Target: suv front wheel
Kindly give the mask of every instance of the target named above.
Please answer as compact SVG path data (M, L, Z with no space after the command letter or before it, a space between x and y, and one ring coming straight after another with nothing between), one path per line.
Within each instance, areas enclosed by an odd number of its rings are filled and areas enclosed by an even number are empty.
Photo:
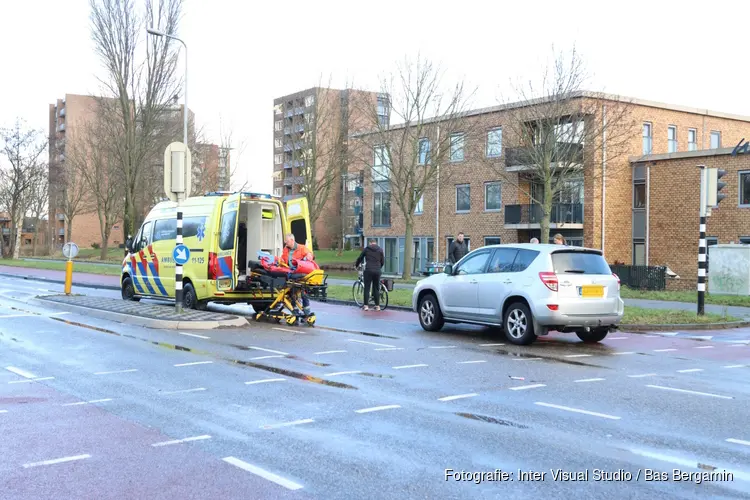
M506 310L503 322L503 329L508 340L512 343L518 345L528 345L532 343L536 340L537 336L534 331L534 327L531 313L527 305L521 302L517 302L510 305Z

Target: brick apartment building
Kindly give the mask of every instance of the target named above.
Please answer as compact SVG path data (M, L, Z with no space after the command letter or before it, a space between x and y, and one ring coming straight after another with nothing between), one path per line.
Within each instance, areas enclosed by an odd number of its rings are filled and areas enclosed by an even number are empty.
M305 185L304 169L313 157L316 164L316 177L330 175L331 155L346 154L348 136L364 128L370 118L364 106L371 106L373 110L377 109L378 119L388 122L390 118L386 98L377 93L350 89L343 90L316 87L274 99L274 189L274 195L284 197L304 195ZM317 244L322 248L330 248L337 244L341 235L357 244L361 244L363 228L362 207L362 177L360 172L353 172L344 178L337 178L317 219L313 232Z
M696 160L727 156L723 146L736 144L742 137L750 137L750 118L728 114L643 100L608 96L601 103L629 101L632 138L625 141L626 154L609 160L601 157L585 158L587 172L600 171L600 175L587 175L573 179L552 205L551 234L562 233L570 244L603 249L608 262L668 264L675 272L695 275L695 266L688 267L697 254L697 203L689 209L697 196L677 185L697 189ZM467 137L459 130L440 132L451 134L462 147L452 151L441 169L450 173L439 184L425 192L416 212L413 245L413 272L422 271L429 262L444 260L450 243L459 231L464 232L471 248L498 243L523 242L540 235L539 222L540 206L529 203L527 193L539 188L524 181L524 167L513 144L504 144L502 132L510 106L523 106L527 104L516 103L471 111L464 118L473 122L467 129L481 131ZM360 162L350 165L350 173L360 175L364 182L362 205L364 236L377 238L386 255L385 273L403 272L404 220L391 200L388 186L374 186L368 166ZM750 219L742 209L730 216L729 200L725 200L708 225L720 242L736 240L741 236L750 236ZM642 165L656 157L651 176L649 230L644 229L642 207ZM663 160L653 154L669 153L679 157L683 151L687 158ZM724 233L717 226L722 220L738 226ZM734 159L736 172L747 159ZM593 94L583 92L576 98L589 99ZM591 120L603 120L601 110Z

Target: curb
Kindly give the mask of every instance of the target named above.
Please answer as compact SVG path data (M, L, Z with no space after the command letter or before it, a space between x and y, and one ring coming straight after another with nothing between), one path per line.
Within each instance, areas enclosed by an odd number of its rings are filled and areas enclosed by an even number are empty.
M706 330L729 329L746 327L750 327L750 321L734 321L736 322L713 323L687 324L668 324L640 325L636 324L632 325L623 324L619 325L619 329L636 333L640 333L681 330L688 330L697 331Z
M0 273L0 277L5 277L28 280L64 285L65 284L64 280L47 279L43 277L6 273ZM108 285L98 285L87 283L79 283L73 282L72 286L76 287L120 291L120 287L116 287ZM1 260L0 265L2 265Z
M208 330L226 327L238 327L247 326L248 322L245 317L235 316L231 319L216 321L172 321L146 318L120 313L68 304L63 304L54 301L50 301L38 297L29 301L30 303L57 310L81 314L88 316L120 323L139 326L156 329L169 329L176 330L181 329Z
M359 308L355 302L337 299L327 299L323 300L318 298L312 298L309 300L328 304L355 307ZM388 305L387 310L393 310L409 312L413 312L413 310L409 307L404 306Z

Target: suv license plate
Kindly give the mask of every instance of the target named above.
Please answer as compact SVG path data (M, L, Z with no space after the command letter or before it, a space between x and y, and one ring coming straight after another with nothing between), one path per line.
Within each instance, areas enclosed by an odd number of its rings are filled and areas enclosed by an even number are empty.
M579 296L586 298L602 298L604 295L604 290L603 286L599 285L585 285L578 288Z

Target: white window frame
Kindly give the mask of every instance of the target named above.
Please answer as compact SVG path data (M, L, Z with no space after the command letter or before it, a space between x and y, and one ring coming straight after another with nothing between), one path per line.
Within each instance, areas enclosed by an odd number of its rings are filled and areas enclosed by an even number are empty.
M389 180L389 166L390 160L387 147L384 145L379 145L373 147L373 180L380 182ZM382 163L377 163L379 158Z
M415 207L415 215L419 215L423 214L424 210L424 194L422 194L417 202L417 203Z
M502 181L489 181L484 183L484 212L500 212L502 209ZM488 195L487 191L489 187L495 185L499 186L500 190L500 206L497 208L488 209L487 205Z
M688 131L688 151L694 151L698 150L697 135L697 129L695 128L689 128ZM692 135L693 141L689 140L691 139L691 133Z
M738 207L746 208L750 208L750 203L746 204L742 204L743 184L743 175L747 175L750 176L750 170L744 170L738 172Z
M645 140L648 139L648 144L649 146L648 151L643 147L643 155L648 155L653 153L653 124L650 122L644 122L642 126L642 142L645 147ZM648 128L648 135L646 135L646 128Z
M418 140L418 165L426 165L430 163L431 147L431 142L429 138L423 137ZM422 161L422 143L426 143L427 147L425 155L425 161Z
M283 154L275 154L274 157L274 164L277 165L281 165L283 162Z
M275 131L279 131L283 130L283 120L276 120L274 124L274 129Z
M309 95L305 97L304 102L305 107L310 107L314 105L315 101L315 96L311 95Z
M465 139L466 141L465 133L460 132L450 134L449 139L449 161L453 163L461 162L465 160ZM456 147L454 151L454 145L458 145L460 140L460 147ZM460 151L460 158L457 156Z
M676 153L678 150L677 127L671 124L668 128L668 153ZM673 138L670 138L670 133L671 133Z
M721 148L721 133L720 131L712 130L710 133L710 149L717 149ZM718 143L717 147L713 147L713 138L718 135Z
M485 154L487 158L498 158L502 156L502 127L496 127L487 131L486 140ZM499 133L499 144L496 144L497 148L496 154L490 154L491 136L494 133Z
M455 187L455 209L456 213L462 214L466 213L470 213L471 209L471 183L465 183L463 184L457 184ZM459 210L458 205L459 197L458 193L460 188L469 188L469 208L465 210Z
M274 141L274 146L277 150L278 149L283 147L283 140L280 138L275 138Z

